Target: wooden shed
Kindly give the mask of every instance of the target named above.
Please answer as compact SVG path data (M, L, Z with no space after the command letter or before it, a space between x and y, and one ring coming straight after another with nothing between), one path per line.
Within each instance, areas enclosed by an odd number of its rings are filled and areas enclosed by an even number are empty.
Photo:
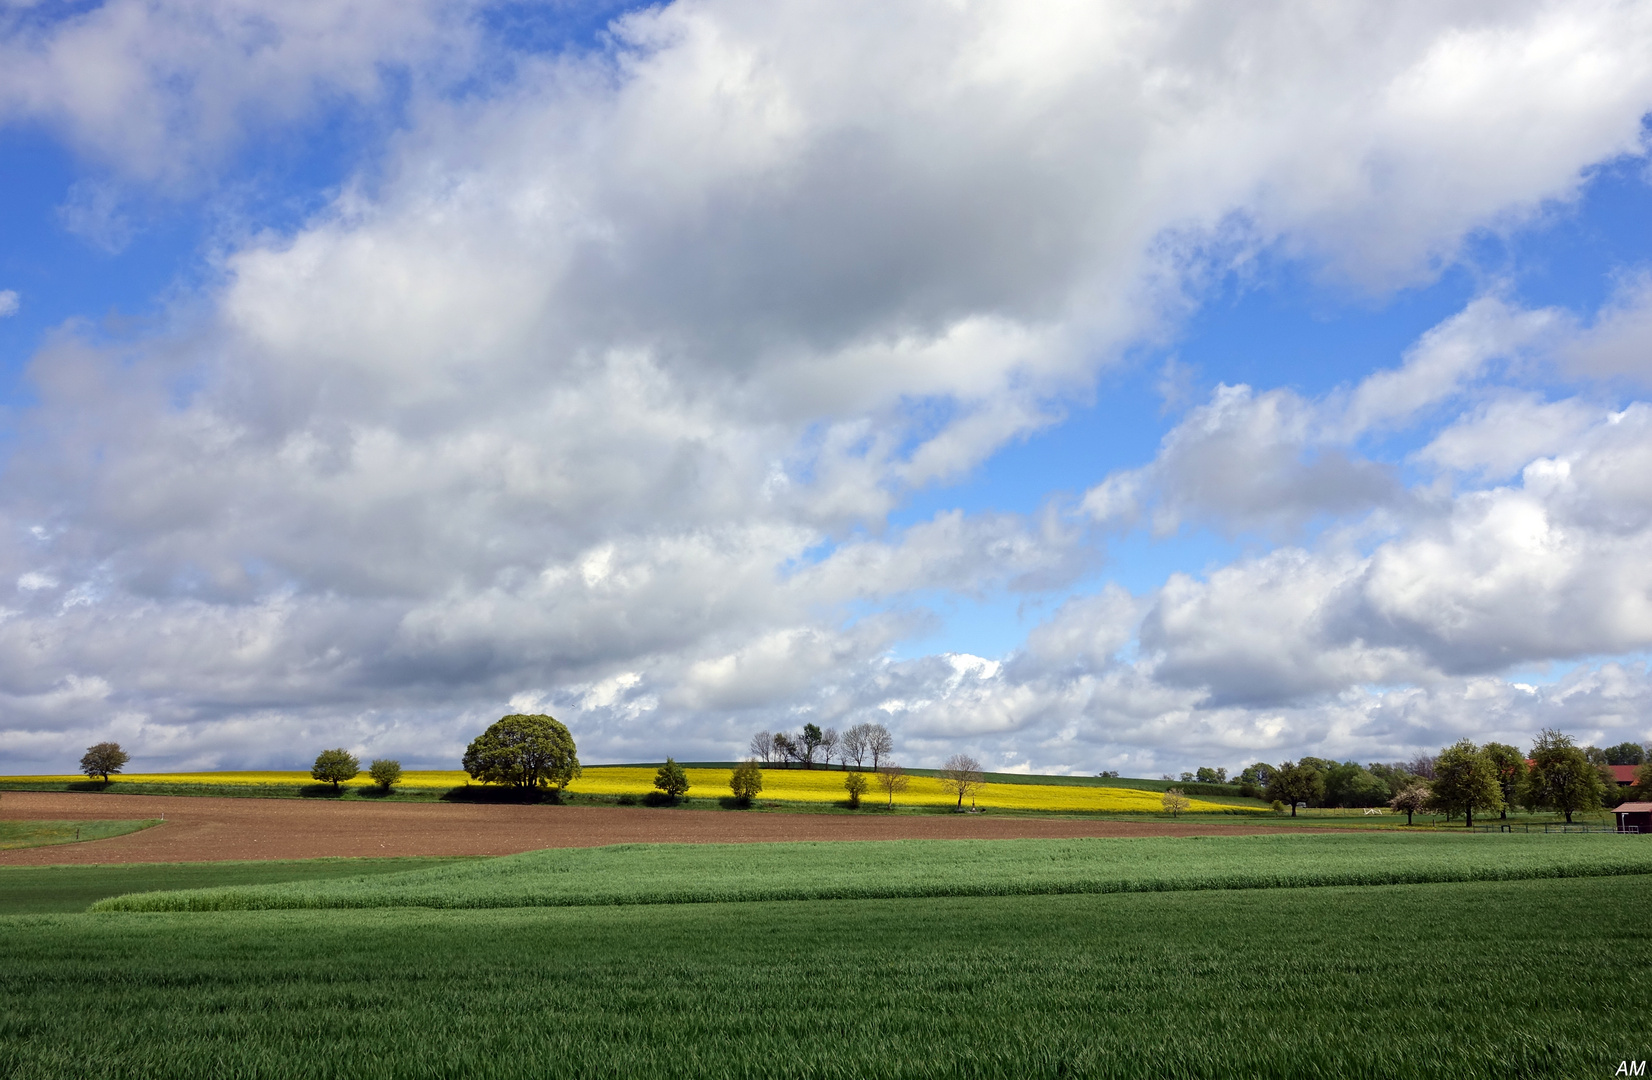
M1614 811L1619 832L1635 831L1643 835L1652 833L1652 802L1630 802L1619 805Z

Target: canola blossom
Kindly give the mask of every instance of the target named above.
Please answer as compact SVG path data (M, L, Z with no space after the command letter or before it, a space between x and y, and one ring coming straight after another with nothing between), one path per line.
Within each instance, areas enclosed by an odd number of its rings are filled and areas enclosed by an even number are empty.
M1163 812L1162 793L1123 787L1097 787L1053 784L987 783L964 801L982 808L1080 812ZM764 768L761 800L821 803L843 802L846 798L843 770ZM232 771L214 772L120 774L113 779L125 783L181 785L250 786L309 786L316 783L306 771ZM653 791L657 765L640 766L589 766L569 787L569 792L592 795L645 795ZM908 788L894 797L895 805L910 807L956 806L957 796L934 777L908 774ZM404 771L397 789L447 790L474 782L463 772L455 770ZM687 768L691 797L714 798L730 795L731 768ZM1239 807L1192 798L1187 812L1266 813L1264 808ZM84 782L85 776L56 776L0 777L0 785L8 781ZM870 787L863 797L864 804L877 807L887 801L870 773ZM373 786L365 771L343 786L356 788Z
M986 783L973 796L974 805L988 808L1070 811L1162 811L1161 793L1120 787ZM836 803L846 799L843 771L764 768L761 800ZM571 783L569 791L591 794L642 794L653 790L653 767L612 766L587 768L583 777ZM894 797L896 806L955 806L958 798L938 778L908 774L908 789ZM689 768L690 796L728 796L732 770L721 768ZM1191 798L1191 811L1232 812L1236 807ZM887 802L870 773L871 787L862 798L868 805L881 805Z
M238 771L170 773L117 773L110 778L115 782L148 784L238 786L311 786L317 783L307 771ZM462 771L431 770L427 771L404 771L396 788L447 789L465 784L470 778ZM18 776L0 777L0 784L11 782L87 782L87 777L81 774L55 776ZM374 783L364 769L357 777L341 783L345 787L373 787Z

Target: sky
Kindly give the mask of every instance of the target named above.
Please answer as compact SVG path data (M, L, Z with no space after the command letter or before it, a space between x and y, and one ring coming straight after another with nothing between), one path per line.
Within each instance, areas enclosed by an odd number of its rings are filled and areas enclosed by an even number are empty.
M737 758L756 731L883 722L909 766L968 752L993 770L1146 776L1299 757L1400 761L1465 738L1526 744L1546 726L1600 746L1652 737L1652 8L1613 2L1077 3L1060 0L681 0L666 4L412 0L12 0L0 4L0 773L68 772L91 742L118 740L138 770L305 767L323 747L453 769L467 741L505 712L549 712L571 727L585 763Z

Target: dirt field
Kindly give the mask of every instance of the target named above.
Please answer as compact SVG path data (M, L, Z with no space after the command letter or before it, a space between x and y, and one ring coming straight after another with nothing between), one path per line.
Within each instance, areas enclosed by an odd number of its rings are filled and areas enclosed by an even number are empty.
M1230 835L1291 831L1273 826L995 817L991 815L898 816L720 812L676 809L412 803L373 803L6 791L0 803L0 818L19 820L103 820L165 817L164 825L107 840L0 852L0 865L26 865L289 859L332 856L499 855L552 847L596 846L635 842L699 843L831 840L1047 838Z

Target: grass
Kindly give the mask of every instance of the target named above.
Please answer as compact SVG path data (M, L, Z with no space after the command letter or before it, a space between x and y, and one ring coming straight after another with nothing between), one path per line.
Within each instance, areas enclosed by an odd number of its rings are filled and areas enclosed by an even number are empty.
M702 845L621 845L602 848L552 849L389 876L135 895L100 901L95 911L202 911L385 907L480 908L782 900L1163 891L1459 881L1652 873L1652 844L1627 836L1367 834L1197 838L881 842Z
M137 820L50 821L42 820L0 820L0 850L4 850L103 839L139 831L161 823L161 818Z
M1360 888L471 911L399 910L46 916L0 919L0 1077L454 1078L695 1076L737 1078L1023 1077L1474 1078L1610 1077L1620 1060L1651 1057L1639 986L1652 950L1652 932L1641 917L1652 879L1635 877Z
M377 874L390 874L460 862L452 857L388 857L384 858L328 858L307 860L23 867L0 867L0 916L56 912L84 912L94 901L133 892L320 880L341 877L360 879Z

